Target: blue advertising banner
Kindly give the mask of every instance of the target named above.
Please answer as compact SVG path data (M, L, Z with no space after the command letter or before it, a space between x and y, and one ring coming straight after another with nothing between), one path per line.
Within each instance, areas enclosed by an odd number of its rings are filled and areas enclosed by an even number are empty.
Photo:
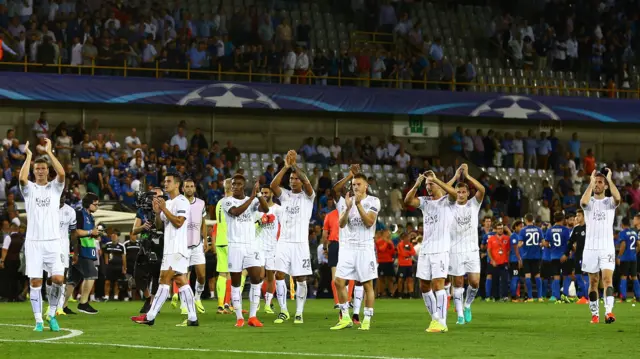
M62 75L0 72L0 99L111 104L162 104L166 105L243 108L258 108L292 110L421 115L440 115L545 120L585 120L605 122L640 123L640 101L573 97L552 97L424 90L410 90L352 87L333 87L306 85L288 85L261 83L239 83L168 79Z

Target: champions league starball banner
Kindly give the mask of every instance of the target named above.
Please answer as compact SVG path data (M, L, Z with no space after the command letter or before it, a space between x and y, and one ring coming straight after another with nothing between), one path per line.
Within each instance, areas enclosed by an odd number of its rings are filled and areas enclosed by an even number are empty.
M484 93L351 87L270 84L266 83L240 83L146 78L62 75L0 72L0 99L108 104L153 104L184 106L198 106L208 108L257 108L289 110L417 115L433 115L545 120L580 120L627 123L640 123L640 101L573 97L556 97L509 95L494 93Z

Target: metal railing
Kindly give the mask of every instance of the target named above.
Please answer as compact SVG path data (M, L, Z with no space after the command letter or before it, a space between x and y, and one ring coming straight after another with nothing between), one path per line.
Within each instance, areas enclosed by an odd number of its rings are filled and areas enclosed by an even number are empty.
M122 66L97 66L93 60L91 65L81 65L57 64L41 64L28 62L25 57L25 62L0 62L0 70L7 71L34 73L48 73L86 75L105 75L125 77L134 76L154 77L158 79L165 78L175 78L226 81L273 83L312 84L320 80L331 86L349 86L394 88L435 89L453 91L466 89L472 91L490 92L507 93L528 93L534 95L551 95L551 92L559 91L565 94L590 96L599 93L602 97L619 98L640 98L640 88L632 89L573 87L567 86L567 81L558 80L559 86L507 84L494 84L479 82L456 82L455 77L450 81L429 81L425 72L421 79L403 79L398 71L393 78L372 78L370 74L359 76L346 76L340 71L334 76L325 76L317 75L312 72L288 74L281 69L276 73L272 73L262 68L249 65L247 71L223 71L220 64L216 69L193 69L188 62L187 69L165 68L159 60L144 67L129 67L125 61Z

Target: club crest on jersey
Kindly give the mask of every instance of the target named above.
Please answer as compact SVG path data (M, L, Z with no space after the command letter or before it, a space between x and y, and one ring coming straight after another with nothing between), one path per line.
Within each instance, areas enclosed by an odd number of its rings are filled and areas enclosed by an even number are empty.
M49 197L45 198L37 198L35 199L37 207L49 207L51 202L51 198Z

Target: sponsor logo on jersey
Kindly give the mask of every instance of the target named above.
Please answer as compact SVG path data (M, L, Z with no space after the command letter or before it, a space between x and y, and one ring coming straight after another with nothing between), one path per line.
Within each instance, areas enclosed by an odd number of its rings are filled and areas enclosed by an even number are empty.
M49 197L45 197L47 198L37 198L35 199L37 207L49 207L51 203L51 198Z

